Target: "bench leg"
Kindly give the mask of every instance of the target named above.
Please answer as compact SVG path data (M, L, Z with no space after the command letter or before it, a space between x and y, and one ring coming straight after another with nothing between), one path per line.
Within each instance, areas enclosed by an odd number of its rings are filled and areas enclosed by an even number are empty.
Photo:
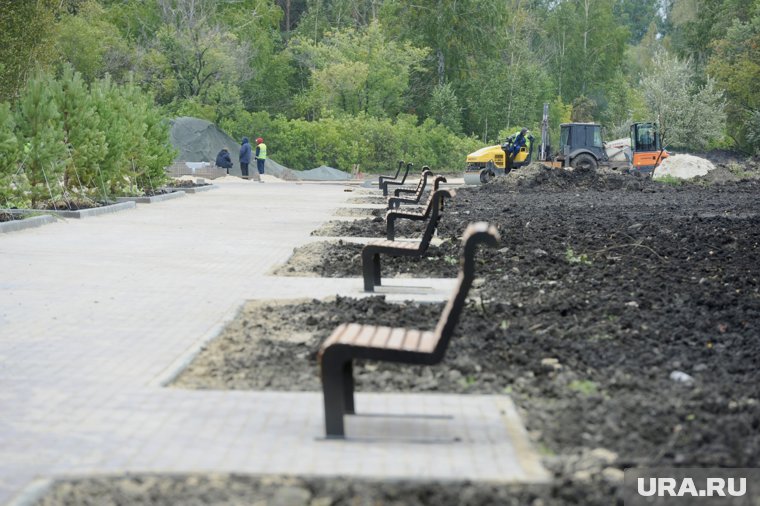
M345 437L344 420L344 414L354 412L353 400L353 382L351 361L346 362L335 360L329 360L328 357L322 357L322 379L326 437L331 438ZM347 375L351 376L350 385L346 384ZM351 402L349 407L346 402L350 395Z
M379 253L375 253L372 258L373 280L374 286L381 286L381 264L380 257Z
M346 414L355 414L354 397L354 387L353 368L352 361L348 361L343 368L343 391L344 409Z
M381 270L379 253L371 250L366 247L362 250L362 271L364 287L364 291L373 292L375 286L381 285Z
M391 241L395 240L395 216L396 215L392 214L386 217L387 222L386 239Z

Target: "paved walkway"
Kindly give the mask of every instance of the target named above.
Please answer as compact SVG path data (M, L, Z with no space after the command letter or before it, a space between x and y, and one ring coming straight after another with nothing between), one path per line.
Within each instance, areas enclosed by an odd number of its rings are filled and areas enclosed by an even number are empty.
M530 449L518 437L523 431L507 398L446 396L361 395L356 403L376 412L397 405L401 412L446 413L453 417L443 432L460 442L443 446L372 441L387 431L355 422L354 434L365 437L365 443L320 442L322 413L319 394L186 391L162 388L162 384L232 317L244 300L258 298L326 297L337 293L360 295L361 279L284 278L267 275L272 267L287 260L294 247L314 239L308 233L330 218L335 210L350 194L337 185L314 185L237 183L221 185L218 189L97 218L61 221L45 227L0 235L0 505L16 497L33 479L84 472L221 470L247 472L335 473L318 465L317 452L327 451L331 463L346 458L345 474L388 477L394 473L386 468L400 455L409 463L401 472L434 478L462 477L458 456L441 459L459 448L480 468L492 461L472 452L480 444L489 456L499 449L488 477L510 480L542 480L545 476ZM407 279L403 283L435 286L426 298L441 299L452 283Z

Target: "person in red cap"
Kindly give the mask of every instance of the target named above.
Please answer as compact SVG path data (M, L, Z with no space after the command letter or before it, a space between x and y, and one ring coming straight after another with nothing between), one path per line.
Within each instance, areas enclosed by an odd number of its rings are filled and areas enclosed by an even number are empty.
M255 157L259 174L263 175L265 171L265 163L267 156L267 147L262 137L256 138L256 146ZM263 182L263 180L260 181Z

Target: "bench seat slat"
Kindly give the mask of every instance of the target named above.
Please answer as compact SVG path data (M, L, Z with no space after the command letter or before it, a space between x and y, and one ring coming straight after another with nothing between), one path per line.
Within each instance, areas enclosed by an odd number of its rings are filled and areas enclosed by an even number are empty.
M371 341L369 346L375 348L384 348L388 342L393 329L390 327L382 326L378 327Z
M430 331L425 331L427 332L422 332L417 349L420 353L432 353L437 345L439 338L435 333Z
M406 329L402 328L393 328L386 345L386 348L393 349L401 349L404 341L404 337L406 333Z
M378 327L369 325L364 325L359 332L353 342L353 345L366 347L370 345L371 341L378 329Z
M362 325L356 323L352 323L347 325L343 332L342 332L338 338L338 342L344 344L348 344L353 345L357 337L361 331L363 327Z
M420 340L421 332L415 329L409 329L406 333L402 347L403 350L412 351L416 351Z

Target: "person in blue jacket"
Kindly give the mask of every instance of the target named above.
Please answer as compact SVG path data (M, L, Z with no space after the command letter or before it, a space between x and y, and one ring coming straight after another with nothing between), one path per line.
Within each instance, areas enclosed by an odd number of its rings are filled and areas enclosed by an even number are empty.
M243 177L248 177L248 167L251 160L252 154L252 149L248 138L244 136L240 150L239 157L241 168L241 172Z
M515 137L509 150L507 154L507 158L506 162L505 173L509 173L511 169L511 165L522 147L526 145L527 141L526 136L527 138L528 128L523 128Z
M229 174L229 169L233 167L233 165L229 151L227 147L224 147L217 155L215 162L215 166L226 169L226 173Z

